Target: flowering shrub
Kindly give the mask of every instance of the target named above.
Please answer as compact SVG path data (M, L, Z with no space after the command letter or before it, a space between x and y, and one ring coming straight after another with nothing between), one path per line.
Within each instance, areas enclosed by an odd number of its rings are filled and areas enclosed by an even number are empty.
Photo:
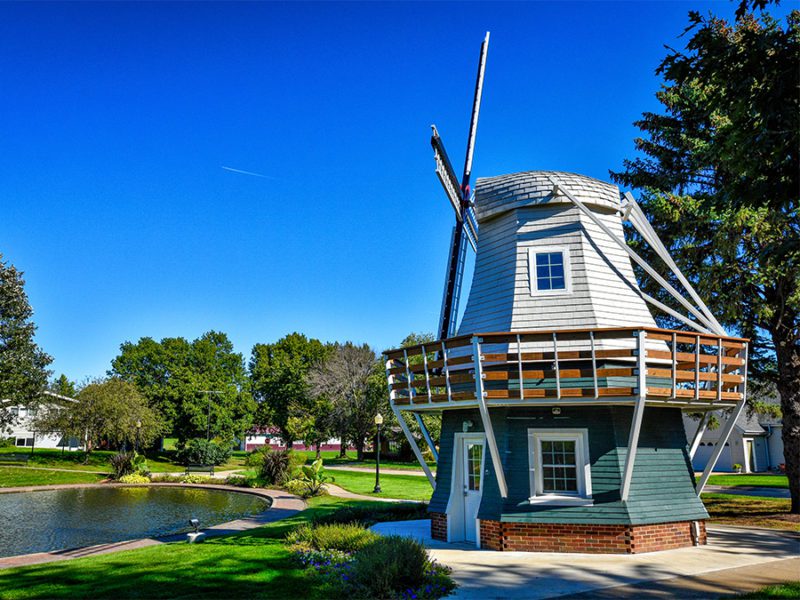
M411 600L435 600L446 596L455 589L455 582L449 577L450 569L431 560L424 546L416 540L399 536L380 537L358 523L300 526L286 536L298 562L305 567L313 570L337 591L336 596L357 598Z
M150 483L149 477L135 473L134 473L121 476L118 481L121 483L130 484L137 484Z
M314 526L304 525L290 532L287 536L287 541L293 549L298 550L332 551L350 554L379 539L377 534L357 524L352 523Z

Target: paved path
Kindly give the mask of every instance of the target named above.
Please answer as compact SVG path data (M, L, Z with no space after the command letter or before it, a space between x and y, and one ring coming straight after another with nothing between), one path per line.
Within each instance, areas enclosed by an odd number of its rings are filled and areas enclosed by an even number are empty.
M459 585L454 598L475 599L541 599L565 596L583 598L693 597L689 593L709 598L799 578L797 567L800 559L800 535L772 530L708 526L709 542L708 546L632 555L606 555L482 551L463 545L458 547L429 539L429 520L377 524L372 529L383 534L396 533L420 538L429 546L434 559L453 568L453 576Z
M791 498L789 488L764 487L752 486L726 486L706 485L704 491L709 493L722 494L727 494L753 496L776 498Z
M205 484L201 485L165 483L155 483L148 485L167 487L195 487L201 489L215 489L256 495L271 499L270 508L253 516L216 525L202 530L209 538L243 531L292 516L307 507L301 498L279 490L255 488L238 488L230 486ZM5 568L45 563L61 560L87 557L140 548L170 542L186 540L185 533L159 538L149 538L98 545L76 549L37 553L10 557L0 557L0 569ZM109 487L109 484L62 484L62 485L9 488L1 488L0 493L94 487Z

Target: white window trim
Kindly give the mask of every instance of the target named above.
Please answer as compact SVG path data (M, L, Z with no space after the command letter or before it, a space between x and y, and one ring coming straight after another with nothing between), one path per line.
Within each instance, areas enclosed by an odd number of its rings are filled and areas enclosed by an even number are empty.
M540 429L528 428L529 481L530 489L529 504L542 504L576 506L589 506L593 504L591 482L590 461L588 439L588 429L584 428L558 429ZM578 494L567 493L561 494L543 493L542 472L540 466L540 444L542 440L549 441L576 441L576 455Z
M536 296L540 295L547 296L567 295L572 293L570 249L566 244L562 246L537 246L528 248L529 284L530 290L530 294ZM540 253L561 253L563 257L565 285L565 289L538 290L538 279L536 269L536 254Z

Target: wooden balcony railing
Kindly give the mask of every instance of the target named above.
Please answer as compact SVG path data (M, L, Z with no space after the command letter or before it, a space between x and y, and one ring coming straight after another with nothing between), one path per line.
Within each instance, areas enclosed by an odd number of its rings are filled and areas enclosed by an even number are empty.
M476 405L479 396L490 406L530 404L631 403L643 395L648 404L660 404L702 411L733 406L743 397L747 368L747 339L651 328L616 328L492 333L476 333L384 352L392 405L402 409L419 410Z

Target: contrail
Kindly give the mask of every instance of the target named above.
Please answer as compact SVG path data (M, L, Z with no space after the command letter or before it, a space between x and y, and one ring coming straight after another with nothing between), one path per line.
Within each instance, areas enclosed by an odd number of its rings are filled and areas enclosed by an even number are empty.
M225 166L221 166L222 169L230 172L247 175L263 178L272 179L278 179L271 176L239 169L229 167Z

